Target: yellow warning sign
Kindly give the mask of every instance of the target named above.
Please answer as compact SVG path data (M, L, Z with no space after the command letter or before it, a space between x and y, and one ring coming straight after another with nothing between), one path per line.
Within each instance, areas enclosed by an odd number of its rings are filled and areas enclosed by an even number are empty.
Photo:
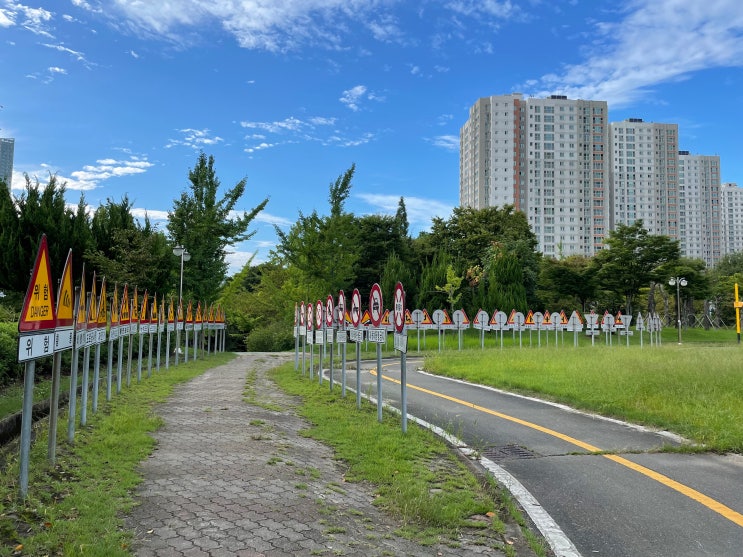
M96 275L94 271L88 306L87 317L88 326L97 327L97 312L96 289Z
M111 326L113 327L119 325L119 310L120 308L118 300L118 286L119 285L115 284L111 307Z
M31 279L29 283L19 324L19 332L25 332L49 329L54 329L56 322L55 310L53 298L52 285L46 236L42 235Z
M186 322L189 323L193 323L192 303L193 302L189 301L187 309L186 318Z
M78 303L76 324L76 328L79 329L85 328L86 320L86 300L87 294L85 284L85 270L83 264L83 271L81 279L80 291Z
M201 302L198 302L197 307L197 309L195 318L195 322L198 323L202 323L203 321L202 313L201 308Z
M148 319L148 313L147 315L148 307L148 294L147 289L144 294L140 312L139 317L140 322L146 322Z
M137 288L135 287L134 295L132 303L131 316L131 322L139 322L139 316L138 295Z
M167 319L169 323L173 323L175 319L174 310L174 305L173 298L171 297L168 309L168 317Z
M150 311L150 323L152 324L156 324L158 320L158 309L156 296L157 295L153 296L153 300Z
M74 287L72 277L72 251L70 248L64 268L57 299L56 318L56 327L68 327L74 324Z
M106 292L106 282L104 277L101 288L101 293L99 299L98 310L97 323L99 327L105 328L107 324L108 316L108 309L107 305Z
M121 305L120 308L120 324L126 325L130 323L130 302L128 292L128 286L126 283L123 290Z
M183 307L182 299L179 299L178 309L177 314L177 319L179 322L183 322L184 318Z

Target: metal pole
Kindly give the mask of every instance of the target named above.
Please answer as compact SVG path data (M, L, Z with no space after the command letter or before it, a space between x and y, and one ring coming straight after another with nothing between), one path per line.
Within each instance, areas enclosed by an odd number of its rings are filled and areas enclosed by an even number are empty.
M123 344L124 340L123 335L120 334L118 341L118 347L117 370L117 394L121 392L122 384L122 378L123 356Z
M401 403L402 425L402 432L407 433L407 399L406 376L406 352L402 350L401 355Z
M99 384L100 378L100 343L97 343L95 347L95 354L93 382L92 403L92 413L97 413L98 403Z
M56 459L56 446L60 384L61 368L61 352L55 352L53 358L53 375L50 402L49 432L48 441L48 458L50 463L54 464Z
M678 337L678 345L682 344L681 327L681 317L680 294L680 290L681 282L679 278L676 279L677 293L677 315Z
M382 403L383 396L382 389L382 351L381 344L377 343L377 349L376 354L377 358L377 414L378 422L383 422Z
M81 404L81 415L80 422L81 426L85 426L87 422L87 411L88 389L90 365L90 347L86 344L83 353L84 364L83 367L82 383Z
M357 338L356 345L356 396L357 408L360 409L361 407L361 382L360 378L361 370L361 341Z
M34 376L35 370L35 360L30 360L25 365L24 386L21 435L20 448L20 495L22 499L26 498L28 490L30 450L31 440L33 401Z
M107 366L106 396L106 400L110 401L112 397L112 376L113 354L113 348L114 344L113 340L109 337L108 349Z

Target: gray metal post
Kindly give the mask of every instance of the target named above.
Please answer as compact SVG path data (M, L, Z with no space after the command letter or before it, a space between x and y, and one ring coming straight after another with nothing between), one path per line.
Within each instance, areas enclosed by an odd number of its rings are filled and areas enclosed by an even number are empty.
M33 405L33 396L35 365L35 360L31 360L25 363L24 385L21 434L20 447L20 494L21 498L25 499L28 491L29 468L31 437Z
M53 358L53 371L50 401L49 430L48 441L48 459L50 463L54 464L56 459L56 445L58 417L61 368L61 352L55 352Z
M123 354L123 345L124 339L121 334L118 339L118 347L117 370L117 382L116 380L117 389L116 390L117 394L121 392L122 380Z
M382 351L381 344L377 343L377 350L376 354L377 358L377 412L378 422L382 423L383 419L382 406L383 402L382 383Z
M79 361L79 349L74 345L72 354L68 409L68 443L73 443L77 410L77 384Z
M90 347L86 345L83 352L83 360L84 358L82 381L81 406L81 415L80 422L81 426L85 426L87 422L87 408L89 380L90 360Z
M109 337L108 348L107 364L106 395L106 400L110 401L112 397L112 376L113 356L113 352L114 342Z
M360 409L361 407L361 382L360 378L361 370L361 350L360 341L356 340L356 396L357 408Z
M92 399L92 412L95 413L97 412L98 404L99 384L100 378L100 345L98 342L95 347L94 368L93 382Z
M407 397L406 374L406 352L401 352L401 403L402 425L402 432L407 433Z

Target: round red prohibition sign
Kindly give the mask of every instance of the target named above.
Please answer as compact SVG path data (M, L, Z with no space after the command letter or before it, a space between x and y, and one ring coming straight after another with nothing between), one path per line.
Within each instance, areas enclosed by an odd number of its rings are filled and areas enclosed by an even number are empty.
M380 286L376 283L374 283L370 291L369 306L371 322L374 327L379 327L381 323L383 308L382 292Z
M313 304L310 302L307 304L306 311L307 330L312 330L313 326L313 322L314 308Z
M323 305L321 300L317 300L316 305L315 317L316 329L320 330L322 326L323 309Z
M351 317L352 325L356 328L358 328L361 322L361 298L360 293L358 289L354 289L352 294L351 303Z
M340 290L338 297L337 308L337 318L338 324L340 329L345 329L346 322L345 319L346 303L344 291Z
M398 334L403 332L405 324L405 293L401 282L397 282L394 292L393 309L393 322L395 330Z
M333 297L329 294L326 300L326 309L325 320L327 328L332 328L334 319L334 304Z
M304 301L302 301L300 307L299 315L300 321L300 326L304 326L305 322L305 305Z

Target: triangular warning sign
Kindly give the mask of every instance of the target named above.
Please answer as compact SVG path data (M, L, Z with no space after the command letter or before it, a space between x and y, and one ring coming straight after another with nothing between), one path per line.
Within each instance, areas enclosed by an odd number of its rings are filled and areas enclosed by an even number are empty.
M168 308L168 310L167 319L168 323L174 323L175 319L174 302L172 297L171 296Z
M512 311L509 316L507 322L508 325L515 325L515 317L516 313L517 313L515 309L512 309Z
M68 327L74 325L74 288L72 276L72 251L70 248L64 268L57 299L56 316L56 327Z
M414 325L412 317L412 315L409 309L406 309L404 314L405 320L405 324L406 326L410 326Z
M132 300L131 309L131 319L132 323L136 323L140 321L139 314L139 310L138 291L136 286L135 288L134 295Z
M202 323L203 321L202 311L201 306L201 302L198 302L197 307L195 319L195 323Z
M616 316L615 319L615 326L624 326L622 313L623 312L619 311Z
M361 324L365 326L371 323L371 318L370 314L368 310L365 310L362 316L361 320Z
M552 322L551 315L549 311L545 311L544 315L543 316L542 325L548 325L546 326L552 325Z
M179 301L177 311L177 321L181 323L184 321L183 303L182 299L179 299Z
M193 323L193 318L192 303L190 300L187 307L186 318L186 322L189 323Z
M479 308L475 315L475 317L473 321L473 325L478 326L476 325L481 325L479 318L480 313L483 311L482 308Z
M422 310L423 314L423 318L421 322L421 325L433 325L434 323L430 315L425 308Z
M383 326L389 326L391 325L390 316L390 311L388 308L384 313L381 320L380 325Z
M123 291L121 303L120 308L120 323L123 325L127 325L131 322L130 309L130 302L128 292L128 286L129 285L125 284Z
M107 326L108 314L106 294L106 282L104 277L101 288L101 293L99 299L97 319L97 325L104 328Z
M88 328L97 328L97 319L98 311L97 313L96 286L96 275L95 271L94 271L91 289L89 296L87 314L87 318Z
M153 324L157 324L158 320L158 311L157 300L156 295L154 295L150 311L150 323Z
M85 270L83 264L83 270L81 280L80 291L77 304L76 329L81 330L86 329L86 302L87 294L85 284Z
M443 326L449 325L453 325L453 322L446 309L442 309L442 311L444 315L444 319L441 324Z
M535 324L534 319L534 315L532 310L529 310L526 316L524 324L527 326L534 326Z
M470 320L464 309L465 308L460 309L460 310L463 316L463 320L461 324L461 325L465 326L469 326L470 324Z
M568 318L565 313L564 310L561 310L560 313L560 324L563 325L567 325L569 321Z
M118 286L119 285L115 284L112 300L111 307L111 326L115 327L119 325L119 315L120 307L118 299Z
M607 323L607 318L609 315L609 314L608 310L606 310L603 315L601 323L602 325L606 325Z
M143 298L142 303L139 314L139 322L146 322L149 320L148 311L148 305L149 297L146 289Z
M499 313L497 309L495 309L492 314L489 323L489 325L497 325L498 323L496 317L498 313Z
M46 235L42 235L31 279L29 283L18 327L19 332L24 332L53 329L56 324L55 308L53 298L52 284Z

